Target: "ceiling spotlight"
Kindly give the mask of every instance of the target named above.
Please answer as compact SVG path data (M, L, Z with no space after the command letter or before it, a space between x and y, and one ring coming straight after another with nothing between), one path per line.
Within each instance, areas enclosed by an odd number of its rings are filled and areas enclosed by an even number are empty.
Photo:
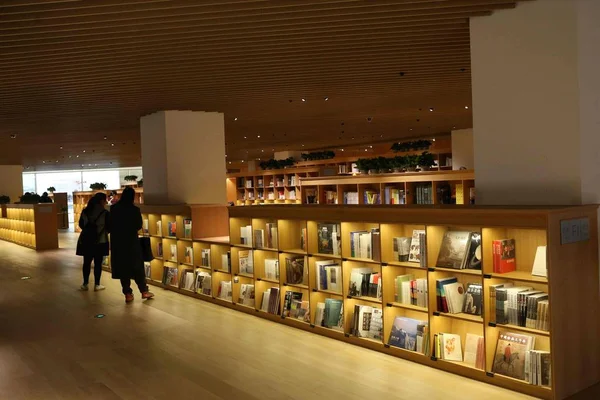
M414 129L410 128L409 127L409 131L412 131Z
M42 161L43 164L45 164L45 161Z
M399 72L400 76L404 76L405 74L405 72L400 72L400 74Z
M83 153L87 152L85 151L87 150L83 150Z
M325 96L324 101L328 101L329 99L330 98L326 97Z
M344 149L343 148L339 150L343 151L341 152L344 152Z
M79 155L76 155L77 158L79 158Z
M434 110L433 106L432 108L431 106L429 109L430 112L433 112Z
M456 129L456 126L453 126L453 129Z
M373 146L372 145L369 146L372 150Z
M107 140L107 136L104 136L103 139L106 140Z
M60 161L57 160L54 162L58 163Z
M304 144L300 145L303 147L304 147Z
M111 146L114 147L116 145L113 143L111 143Z
M302 102L306 102L306 99L304 98L301 99Z
M465 109L469 109L469 106L465 106Z
M365 149L365 152L369 151L367 150L369 149Z
M431 140L434 142L437 140L434 138Z
M69 158L72 158L71 154L70 156L69 154Z
M63 146L60 146L61 151L63 148Z
M231 160L230 162L229 160L229 164L232 164Z
M244 139L247 139L246 135L245 137L244 135Z
M244 163L244 160L240 161L243 163Z
M15 134L11 134L10 137L12 139L16 139L17 135Z
M373 118L371 117L367 117L367 121L370 122L372 122Z
M271 150L274 151L274 149Z
M235 116L234 121L237 121L239 119L236 117Z
M261 149L261 152L264 152L264 149Z
M258 135L257 134L257 138L260 138L262 136Z
M227 154L225 156L227 159Z

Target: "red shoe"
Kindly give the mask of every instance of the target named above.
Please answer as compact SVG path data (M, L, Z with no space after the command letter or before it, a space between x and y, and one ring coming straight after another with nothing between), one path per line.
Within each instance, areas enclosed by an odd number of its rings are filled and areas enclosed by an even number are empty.
M129 294L125 294L125 302L128 303L132 302L134 299L134 295L131 293L127 293Z
M154 293L147 291L148 292L143 292L142 294L142 298L145 299L149 299L154 297Z

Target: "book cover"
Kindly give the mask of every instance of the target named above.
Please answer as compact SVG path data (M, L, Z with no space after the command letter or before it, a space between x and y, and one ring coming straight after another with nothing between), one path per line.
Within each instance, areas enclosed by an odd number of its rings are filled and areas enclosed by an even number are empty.
M163 256L163 244L162 242L158 242L157 245L157 257L162 258Z
M265 271L265 275L264 278L266 279L279 281L279 261L276 259L265 259L264 264Z
M200 294L209 295L209 297L212 293L212 278L210 274L206 272L201 270L197 270L196 277L196 292Z
M503 239L501 240L494 240L492 245L493 255L493 269L494 273L506 273L516 271L516 262L515 239Z
M144 262L144 265L145 277L149 279L151 278L151 263L149 262Z
M175 244L170 244L170 252L171 254L170 259L172 262L176 262L178 261L177 254L177 245Z
M495 373L508 376L516 379L525 380L525 359L526 353L534 347L534 337L526 335L509 332L501 332L498 337L497 345L492 370Z
M478 361L481 363L481 359L480 350L482 350L481 345L483 342L483 336L476 335L469 333L467 333L466 337L464 355L464 363L474 368L479 368Z
M284 303L282 309L282 315L286 317L297 317L298 306L302 301L303 294L299 292L286 291L284 299Z
M444 235L437 260L436 267L445 268L462 269L466 258L468 254L468 248L471 238L471 232L463 231L447 231Z
M210 254L211 250L209 249L201 249L201 266L208 267L210 268L211 266L211 258Z
M184 259L184 261L185 263L193 265L194 264L193 249L193 248L188 246L188 247L185 248Z
M443 333L442 342L441 344L442 348L442 359L450 361L463 361L462 351L461 344L461 338L459 335L447 333Z
M176 222L172 221L174 222L168 222L168 236L172 237L176 237L177 228L176 226Z
M286 279L288 284L304 284L304 261L304 257L295 257L293 258L286 258Z
M192 237L192 220L190 219L185 219L183 220L184 226L184 238L191 239Z
M409 258L411 243L411 237L394 237L393 240L393 261L408 262Z
M156 233L157 236L163 236L162 227L162 221L160 220L159 219L156 223L157 232Z
M388 341L389 345L412 351L417 351L417 345L419 333L422 335L423 330L423 326L427 326L427 322L405 317L395 317Z
M453 314L462 313L465 301L465 291L463 285L459 282L454 282L443 286L445 296L447 303L447 307L448 311L445 311Z
M531 274L535 276L547 277L547 265L546 258L547 250L546 246L538 246L536 250L532 272Z
M148 233L149 235L149 221L148 219L144 219L143 222L143 233L147 235Z
M408 262L415 262L419 263L421 260L421 249L420 236L421 234L425 235L426 234L425 230L413 230L410 247L409 258Z
M316 307L314 325L317 326L324 326L325 322L324 318L325 312L325 303L318 302Z
M475 269L482 270L482 261L481 234L476 232L471 232L471 242L469 246L469 250L465 265L465 268L470 269Z
M465 294L464 305L463 312L468 314L477 315L482 315L483 293L482 285L478 283L467 283Z
M255 231L254 229L254 243L255 247L259 248L263 248L265 247L265 243L264 230L260 229L256 229Z
M329 298L325 300L324 322L324 326L328 328L338 329L339 330L343 329L343 301L338 299L333 299Z
M318 253L325 254L340 255L341 246L340 231L341 233L340 224L318 224Z

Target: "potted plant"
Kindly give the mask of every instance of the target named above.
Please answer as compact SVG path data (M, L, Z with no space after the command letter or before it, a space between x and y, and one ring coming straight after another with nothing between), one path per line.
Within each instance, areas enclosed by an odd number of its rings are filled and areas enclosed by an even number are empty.
M404 156L397 156L390 159L391 168L392 168L394 173L398 173L402 172L405 167L406 161L406 157Z
M414 172L419 164L419 156L417 155L409 155L405 156L405 168L407 172Z
M137 182L138 187L142 188L143 186L143 178L141 179Z
M397 142L392 145L391 150L394 152L406 152L410 151L412 142Z
M376 170L377 168L378 173L388 173L391 167L390 166L390 161L387 157L380 156L375 159Z
M0 204L9 204L10 202L10 197L6 195L0 195Z
M356 161L356 165L358 169L361 174L367 174L369 171L371 164L371 160L369 159L365 159L361 158Z
M127 185L135 185L137 182L138 177L134 175L127 175L129 176L125 176L124 179L127 183Z
M425 150L429 149L432 144L432 141L428 140L418 140L414 142L413 143L413 149L416 150Z
M47 192L54 193L56 190L56 188L52 186L51 186L47 188Z
M435 165L435 159L434 155L426 151L419 156L419 159L418 164L422 172L423 171L427 171L431 169L431 167Z
M105 190L107 187L108 186L104 183L95 182L97 183L93 183L89 186L91 190Z

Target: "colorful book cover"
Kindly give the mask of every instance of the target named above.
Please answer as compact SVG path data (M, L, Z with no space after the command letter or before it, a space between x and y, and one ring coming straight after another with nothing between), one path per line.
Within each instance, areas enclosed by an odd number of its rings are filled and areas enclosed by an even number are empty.
M494 240L492 245L493 255L493 269L494 273L506 273L516 271L516 266L515 239L503 239L501 240Z
M492 372L508 376L516 379L525 380L525 365L526 353L534 347L534 338L531 336L509 332L501 332L498 338L496 352L494 358Z

